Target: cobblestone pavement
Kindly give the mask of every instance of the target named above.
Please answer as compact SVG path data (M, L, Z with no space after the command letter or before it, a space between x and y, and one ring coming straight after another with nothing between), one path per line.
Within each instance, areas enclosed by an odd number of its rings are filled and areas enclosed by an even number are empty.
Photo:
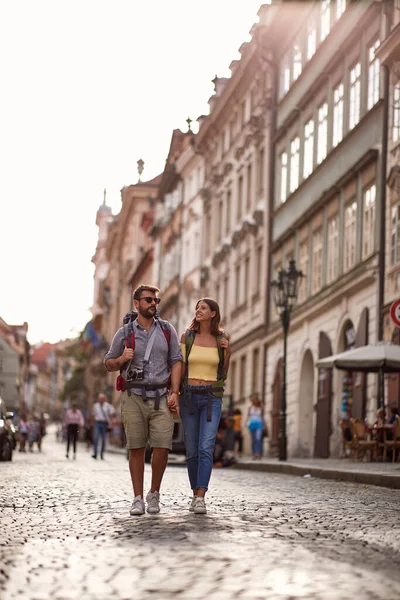
M103 600L231 599L375 599L396 600L400 597L400 491L358 484L348 484L324 480L219 468L213 472L206 516L188 513L189 498L186 469L178 466L168 466L162 492L162 512L155 516L130 517L128 513L132 496L126 460L123 456L109 453L104 461L94 461L81 445L76 461L66 461L63 447L47 435L42 454L15 454L13 463L0 463L0 599L61 600L74 599ZM150 469L146 465L146 485L150 484Z

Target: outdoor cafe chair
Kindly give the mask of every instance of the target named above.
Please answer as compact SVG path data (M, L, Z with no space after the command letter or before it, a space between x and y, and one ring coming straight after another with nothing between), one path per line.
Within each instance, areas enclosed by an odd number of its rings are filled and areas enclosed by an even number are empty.
M380 446L383 447L383 461L386 461L387 455L387 449L392 450L392 462L395 462L396 449L398 449L397 458L398 462L400 459L400 416L396 416L395 422L390 429L393 433L393 437L391 440L387 440L387 432L389 428L384 429L384 439Z
M378 444L376 440L371 440L369 437L369 430L367 425L363 420L355 418L350 418L350 427L352 434L352 447L355 458L362 459L369 454L369 461L375 460L377 452Z

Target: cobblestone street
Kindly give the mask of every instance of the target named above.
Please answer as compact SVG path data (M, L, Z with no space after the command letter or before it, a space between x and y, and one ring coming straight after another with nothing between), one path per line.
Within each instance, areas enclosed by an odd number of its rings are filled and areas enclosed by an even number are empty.
M172 598L249 599L398 599L400 586L400 491L378 487L229 469L214 470L208 497L208 515L195 515L188 512L189 498L186 470L180 466L168 466L162 493L162 512L156 516L130 517L129 512L132 495L126 459L122 455L107 453L105 461L94 461L81 445L76 462L65 458L65 448L50 435L45 438L42 454L14 454L13 463L0 463L1 483L0 599L9 600L16 598L44 599L168 599ZM150 481L150 467L146 465L146 491Z

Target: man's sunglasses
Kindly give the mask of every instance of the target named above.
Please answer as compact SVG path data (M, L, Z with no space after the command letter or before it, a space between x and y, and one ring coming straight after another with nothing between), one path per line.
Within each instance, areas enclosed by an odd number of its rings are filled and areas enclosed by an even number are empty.
M152 304L154 302L157 306L161 301L161 299L157 297L156 298L152 297L142 297L138 300L145 300L148 304Z

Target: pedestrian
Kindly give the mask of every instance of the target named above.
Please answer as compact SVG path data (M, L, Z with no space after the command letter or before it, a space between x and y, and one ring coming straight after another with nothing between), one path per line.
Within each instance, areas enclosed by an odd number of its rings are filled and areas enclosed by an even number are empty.
M69 453L71 442L73 447L73 459L76 460L76 443L78 438L79 428L84 426L84 420L82 412L77 408L76 402L72 402L71 407L67 409L65 414L64 423L67 429L67 439L66 458L69 459Z
M111 427L111 417L114 411L112 405L107 400L105 394L99 393L97 397L97 402L94 403L92 413L93 413L94 427L94 432L93 453L92 458L97 459L99 442L101 440L100 457L102 461L104 458L104 453L106 445L106 436L108 431Z
M29 452L33 452L33 447L36 442L39 452L41 451L41 438L40 431L41 433L40 422L40 418L36 415L32 415L30 420L29 420L27 425L28 431L28 440Z
M247 426L251 434L252 448L253 459L260 459L262 456L262 439L264 427L264 413L263 406L257 394L253 394L251 397L251 404L248 410L248 419Z
M201 298L196 304L194 318L181 338L181 345L185 366L183 373L183 387L180 399L180 414L183 426L186 449L187 467L190 484L193 493L189 510L197 514L206 514L205 495L208 489L212 470L214 449L222 411L222 400L224 383L228 371L231 352L229 341L220 324L220 310L216 301L210 298Z
M160 487L168 459L168 454L172 447L172 440L174 425L173 413L179 414L179 401L178 397L181 373L182 356L177 334L173 326L166 321L159 319L156 309L160 302L159 288L149 285L141 285L133 292L133 300L135 311L132 315L131 334L134 338L135 349L126 345L126 332L123 326L115 334L109 350L104 359L105 366L110 371L119 371L124 383L121 396L121 416L124 427L129 458L129 466L134 495L130 512L132 516L145 514L144 494L144 481L145 452L148 442L152 449L152 471L151 486L146 498L148 513L155 514L159 512Z
M243 446L242 423L242 411L239 408L235 409L231 418L232 422L232 427L234 435L234 451L237 443L237 452L239 457L241 457L243 452Z
M19 443L19 452L26 452L26 443L28 436L28 426L27 417L25 413L22 413L19 419L18 425Z

